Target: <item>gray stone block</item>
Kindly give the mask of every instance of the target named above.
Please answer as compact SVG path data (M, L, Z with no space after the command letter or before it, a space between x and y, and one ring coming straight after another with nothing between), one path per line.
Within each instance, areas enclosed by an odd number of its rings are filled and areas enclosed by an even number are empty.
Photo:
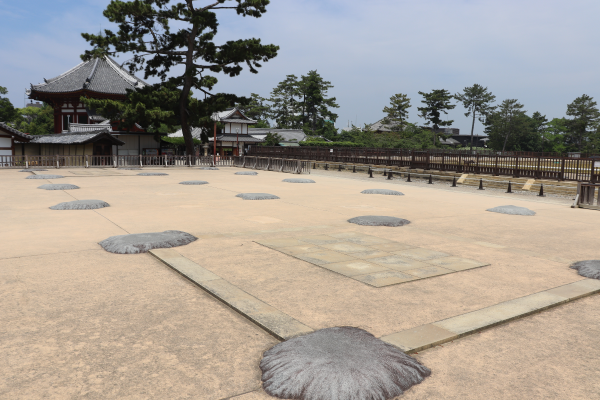
M486 211L505 214L512 215L532 216L536 214L535 212L526 208L510 205L500 206L485 210Z
M572 264L572 265L569 267L578 271L579 275L589 278L594 279L600 279L600 260L586 260L584 261L579 261Z
M323 329L279 343L265 352L260 364L264 389L269 395L284 399L319 400L340 400L391 399L402 394L412 386L420 383L427 377L431 375L431 371L416 360L395 347L376 338L368 332L354 327L335 327Z
M182 231L168 230L170 231L113 236L104 240L99 243L106 251L118 254L132 254L145 253L152 249L177 247L186 245L197 240L195 236Z
M103 208L111 206L109 204L103 201L99 200L78 200L74 201L68 202L63 202L49 208L55 210L86 210Z
M51 190L68 190L79 189L79 187L75 185L69 184L45 184L40 186L39 185L38 189Z
M193 180L191 181L184 181L179 183L179 184L186 185L204 185L210 183L206 181L197 180Z
M241 172L236 172L235 175L258 175L258 173L253 171L239 171Z
M317 183L313 180L309 179L291 178L292 179L285 179L281 182L294 183Z
M236 195L236 197L239 197L245 200L262 200L279 199L279 197L271 194L265 193L241 193Z
M397 191L386 189L368 189L361 192L363 194L373 194L392 195L400 196L405 195L402 193Z
M45 175L41 174L39 175L35 175L27 176L26 179L55 179L64 178L64 176L58 175Z
M360 216L348 220L348 222L360 225L367 226L383 226L396 227L406 225L410 223L408 220L394 217L384 216Z

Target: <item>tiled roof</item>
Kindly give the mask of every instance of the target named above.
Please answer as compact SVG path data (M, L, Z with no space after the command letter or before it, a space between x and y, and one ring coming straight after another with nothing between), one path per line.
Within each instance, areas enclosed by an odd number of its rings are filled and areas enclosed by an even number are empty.
M236 134L224 134L217 136L217 141L225 141L234 142L236 141L248 143L259 143L264 141L262 139L258 139L252 136L244 134L234 135ZM208 139L209 141L213 141L213 137L209 137Z
M46 80L41 84L31 86L32 91L47 93L69 93L84 90L100 93L126 95L126 89L136 90L147 85L144 81L130 74L118 65L112 58L106 56L102 58L94 58L88 61L81 63L70 70L54 78Z
M230 123L256 123L257 121L251 119L244 115L241 111L236 108L230 108L230 109L217 113L213 113L212 119L216 121ZM243 118L231 118L238 112Z
M85 144L95 142L101 139L107 139L117 145L123 145L125 143L111 135L108 128L102 129L90 132L73 132L57 134L43 135L32 135L33 139L30 143L49 144Z
M253 136L260 139L264 139L269 132L277 134L283 138L282 142L292 142L296 143L305 140L306 136L302 129L283 129L261 128L249 128L248 133Z
M0 130L4 131L8 133L16 136L23 141L29 142L34 137L26 133L21 132L17 130L2 122L0 122Z

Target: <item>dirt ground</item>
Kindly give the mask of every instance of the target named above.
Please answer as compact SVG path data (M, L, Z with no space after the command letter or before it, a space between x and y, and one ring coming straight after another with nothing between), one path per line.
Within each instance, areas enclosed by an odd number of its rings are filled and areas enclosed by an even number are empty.
M567 266L571 261L598 258L598 212L571 208L569 199L515 195L464 188L454 191L444 185L365 179L346 172L316 171L310 177L316 184L293 184L281 182L291 175L260 171L257 176L237 176L235 168L223 167L218 171L166 168L167 176L137 176L135 171L103 169L50 171L66 176L50 183L73 183L82 189L67 191L45 191L36 188L50 181L24 179L29 173L0 170L1 232L0 250L0 358L0 399L140 399L233 398L246 400L270 398L261 390L259 364L262 353L279 341L147 254L117 255L104 252L97 243L113 235L181 229L200 237L196 242L175 250L259 299L315 329L348 324L365 329L379 337L583 279ZM599 399L600 340L596 327L600 311L599 296L593 296L415 354L433 372L430 378L401 397L408 399L548 399ZM487 267L381 288L376 288L255 243L262 240L342 233L357 232L488 263ZM412 224L399 228L355 226L345 221L361 215L386 215L409 219ZM58 211L47 208L58 203L77 199L106 200L112 207L96 210ZM533 217L509 216L484 211L489 208L511 204L536 211ZM244 201L235 194L259 191L280 196L280 200ZM405 196L363 195L362 189L399 189ZM184 180L206 180L210 184L199 186L178 185Z

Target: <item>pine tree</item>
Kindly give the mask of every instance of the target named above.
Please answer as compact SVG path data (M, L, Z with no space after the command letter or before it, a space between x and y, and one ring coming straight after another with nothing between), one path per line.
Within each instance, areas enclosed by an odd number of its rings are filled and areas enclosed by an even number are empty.
M440 126L449 126L455 121L451 120L441 120L441 113L447 114L447 110L455 109L456 105L451 104L450 101L453 97L450 92L444 89L439 90L433 90L431 93L417 92L423 96L422 102L426 105L417 109L420 113L420 117L426 119L426 125L428 126L432 125L434 146L437 146L437 133Z
M453 96L461 103L467 111L465 114L466 118L472 115L472 124L470 146L471 151L473 147L473 141L475 120L477 116L482 124L485 120L485 116L494 110L490 103L495 102L496 97L485 87L475 83L472 87L464 87L464 93L458 93Z
M166 112L165 117L172 118L170 113L174 113L182 129L188 155L193 153L194 146L190 127L210 124L212 113L234 103L236 96L228 95L217 95L210 93L218 79L208 73L223 73L231 77L239 75L245 64L252 73L256 73L262 62L266 62L276 56L279 47L274 45L263 45L257 38L234 40L219 44L214 43L218 25L217 10L234 9L238 15L259 18L266 10L269 0L235 0L236 6L222 6L228 0L217 0L205 6L197 6L194 0L176 2L169 0L111 0L103 14L109 21L118 25L118 32L104 30L104 35L81 34L95 48L81 56L84 61L103 54L132 53L134 57L125 63L131 73L143 70L145 78L158 77L162 82L161 89L179 97L176 109L171 106L164 108L159 104L155 113ZM204 100L195 100L191 95L192 89L204 94ZM166 76L174 71L184 71L170 78ZM147 107L140 107L144 113L148 116ZM133 112L137 106L133 104L128 107ZM152 96L150 92L143 93Z
M394 95L390 99L390 106L384 107L383 112L387 115L384 119L384 123L390 125L395 129L397 127L401 131L404 129L408 115L408 108L410 108L410 98L408 98L406 94L399 93Z

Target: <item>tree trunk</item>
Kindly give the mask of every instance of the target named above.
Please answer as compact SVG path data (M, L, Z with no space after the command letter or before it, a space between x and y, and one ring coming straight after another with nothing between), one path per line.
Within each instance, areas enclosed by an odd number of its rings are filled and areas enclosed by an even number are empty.
M181 95L179 107L180 117L183 135L187 154L190 155L195 156L193 139L188 120L187 101L193 82L192 76L188 75L192 68L194 49L194 39L196 36L198 28L196 24L194 24L192 29L187 38L188 41L186 59L186 65L185 80Z
M471 137L470 146L470 150L471 152L473 148L473 144L474 128L475 118L476 118L475 114L475 110L473 110L473 118L472 122Z

